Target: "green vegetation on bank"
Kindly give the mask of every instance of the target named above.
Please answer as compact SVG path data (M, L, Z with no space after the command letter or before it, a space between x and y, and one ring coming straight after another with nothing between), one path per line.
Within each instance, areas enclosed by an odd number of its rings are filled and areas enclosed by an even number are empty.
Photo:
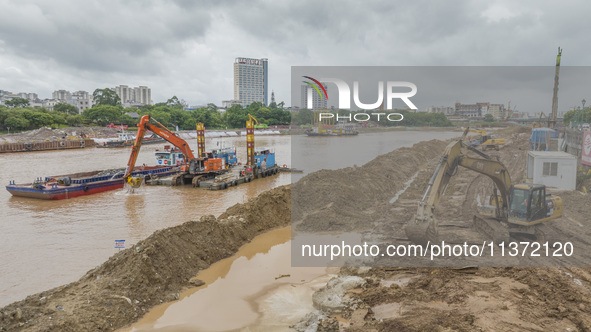
M203 122L207 128L213 129L228 128L244 128L249 113L258 120L260 129L273 125L288 125L291 120L291 113L284 109L282 103L265 106L261 103L254 103L245 108L237 105L230 108L221 115L216 105L212 104L192 110L185 110L185 104L175 96L171 98L166 102L143 106L139 108L124 108L116 94L109 89L97 89L93 95L97 104L79 114L75 106L67 104L56 104L51 111L43 107L35 108L29 106L29 102L25 99L17 98L6 102L7 106L0 105L0 131L8 131L12 132L35 129L45 126L56 128L67 126L106 126L112 123L134 126L138 123L138 119L131 116L134 112L140 116L148 115L171 129L194 130L197 122Z
M589 108L585 108L583 113L582 116L582 122L581 119L581 110L571 110L565 113L563 117L563 124L568 125L572 122L575 123L591 123L591 109Z

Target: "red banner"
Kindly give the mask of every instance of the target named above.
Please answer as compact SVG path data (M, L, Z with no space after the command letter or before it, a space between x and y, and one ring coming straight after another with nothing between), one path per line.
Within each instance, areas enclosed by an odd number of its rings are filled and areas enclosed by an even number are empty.
M585 131L583 135L582 151L581 156L581 163L587 165L591 166L591 132L587 131Z

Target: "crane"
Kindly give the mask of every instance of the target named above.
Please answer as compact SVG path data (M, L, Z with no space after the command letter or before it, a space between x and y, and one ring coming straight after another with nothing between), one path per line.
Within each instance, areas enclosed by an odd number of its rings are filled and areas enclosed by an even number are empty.
M482 206L479 210L480 214L473 217L476 227L498 243L509 239L510 234L517 233L532 235L536 236L539 240L545 236L541 223L558 218L562 215L563 204L561 198L557 196L547 195L545 185L523 184L513 184L508 170L500 161L494 160L488 155L465 144L463 140L469 131L468 127L460 139L449 144L445 150L422 198L419 202L415 218L406 225L405 231L408 237L412 242L423 245L437 241L438 233L438 223L434 216L434 211L443 195L452 176L456 174L458 165L489 177L493 181L495 189L490 198L489 205ZM481 158L475 158L462 153L462 146L478 154Z
M176 135L159 122L147 115L141 117L137 133L127 165L123 179L134 188L139 187L144 179L131 176L140 151L144 136L148 130L161 137L178 148L183 155L184 164L180 166L180 174L175 177L173 184L178 185L182 184L185 179L192 179L198 175L213 175L222 173L226 171L224 161L220 158L206 158L202 156L195 157L187 142ZM150 123L152 120L155 124Z
M557 118L558 98L558 92L560 65L562 49L558 46L558 51L556 63L555 75L555 79L553 93L552 105L552 109L549 117L548 118L548 127L553 129L556 125Z

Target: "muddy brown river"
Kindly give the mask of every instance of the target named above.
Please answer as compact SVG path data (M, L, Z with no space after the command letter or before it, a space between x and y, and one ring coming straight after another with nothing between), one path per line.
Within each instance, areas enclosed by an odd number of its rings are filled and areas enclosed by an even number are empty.
M114 240L124 240L127 248L158 230L209 214L218 215L234 204L243 202L269 189L291 183L292 175L282 172L277 176L264 178L223 191L210 191L185 187L147 186L132 194L119 190L66 200L50 201L13 197L5 190L0 190L0 306L22 299L28 295L77 280L88 270L100 264L117 251ZM309 172L324 168L332 169L360 164L360 160L366 162L378 155L425 140L457 137L459 132L430 132L409 131L403 132L373 133L344 138L330 137L326 138L294 136L293 140L306 147L305 152L319 163L295 166ZM114 149L87 148L79 150L0 154L0 183L6 185L12 180L21 183L31 182L38 177L104 169L125 167L129 156L130 148ZM277 164L292 166L291 146L292 136L257 136L256 145L275 148ZM245 139L241 137L219 139L206 139L208 150L221 142L226 146L236 146L239 160L245 160ZM154 149L162 149L163 145L143 145L137 164L155 165ZM341 140L346 140L367 147L357 152L355 160L350 162L346 155L351 152ZM289 260L289 245L282 249L275 249L277 255ZM196 149L196 141L189 141L191 145ZM303 175L294 175L295 180Z

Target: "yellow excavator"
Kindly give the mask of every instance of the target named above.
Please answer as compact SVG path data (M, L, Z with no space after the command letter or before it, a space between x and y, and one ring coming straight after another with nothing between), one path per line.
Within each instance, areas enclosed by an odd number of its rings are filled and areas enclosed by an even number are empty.
M501 145L505 145L505 139L501 138L497 138L492 135L488 135L484 130L478 129L467 129L471 132L476 133L480 135L480 137L471 140L470 143L472 146L476 146L481 145L485 150L490 148L498 151Z
M490 196L489 205L479 206L479 214L474 216L474 222L477 229L495 242L509 241L511 234L525 234L536 237L540 242L548 238L550 231L542 223L562 216L563 208L562 198L546 193L546 185L526 184L512 184L510 175L507 169L500 161L494 160L486 154L463 142L469 129L467 128L460 139L449 144L446 148L428 184L426 191L418 204L417 215L406 226L405 231L409 239L416 244L426 245L429 241L434 244L438 238L438 223L434 216L434 211L446 189L451 177L456 174L458 165L489 177L494 182L494 193ZM461 152L463 147L478 154L480 158L471 157Z
M532 128L539 128L543 127L543 124L541 122L542 117L546 117L544 113L545 112L541 112L541 113L537 122L533 122L532 124Z

